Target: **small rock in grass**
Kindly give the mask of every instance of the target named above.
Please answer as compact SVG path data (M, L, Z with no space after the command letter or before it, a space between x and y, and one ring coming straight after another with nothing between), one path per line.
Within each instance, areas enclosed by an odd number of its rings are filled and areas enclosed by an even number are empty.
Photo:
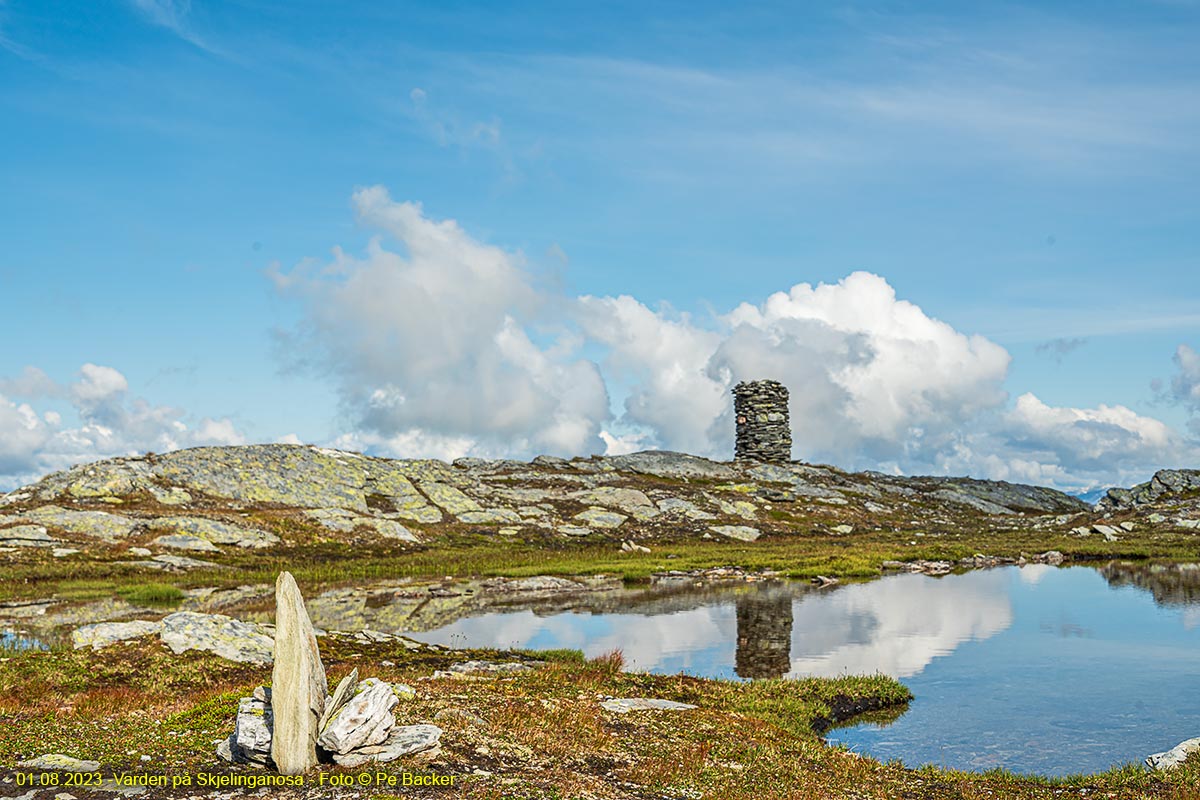
M634 711L653 710L686 710L698 708L697 706L668 700L649 698L613 698L602 702L601 706L607 710L622 714Z
M40 770L53 770L71 772L94 772L100 769L100 762L78 759L70 756L59 754L48 754L17 763L17 766Z

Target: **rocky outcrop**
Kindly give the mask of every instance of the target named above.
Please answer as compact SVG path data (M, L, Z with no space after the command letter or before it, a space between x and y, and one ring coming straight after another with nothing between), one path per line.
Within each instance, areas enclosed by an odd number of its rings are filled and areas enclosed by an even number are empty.
M1149 505L1161 500L1193 492L1200 492L1200 470L1182 469L1164 469L1155 473L1151 480L1128 489L1120 488L1112 488L1097 504L1097 508L1104 510L1114 510Z

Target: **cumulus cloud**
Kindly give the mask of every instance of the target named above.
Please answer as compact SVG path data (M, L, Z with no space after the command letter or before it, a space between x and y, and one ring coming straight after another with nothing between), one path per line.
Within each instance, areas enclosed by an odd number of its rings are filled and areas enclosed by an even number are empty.
M140 398L130 397L127 378L115 368L88 363L82 366L76 380L60 385L39 369L28 367L18 378L0 380L0 491L34 480L55 470L106 457L139 454L149 451L164 452L188 446L242 444L246 440L230 420L205 418L190 426L182 409L153 405ZM38 412L33 404L56 400L68 401L76 421L68 426L59 411L48 409ZM29 402L19 403L9 397L25 397Z
M663 448L725 458L732 452L732 387L739 381L771 377L788 385L795 457L853 467L912 473L958 474L1084 489L1142 480L1155 468L1196 459L1200 449L1163 423L1121 406L1051 407L1029 392L1011 402L1004 386L1011 358L1006 349L983 337L960 332L897 294L882 276L858 271L833 284L802 284L701 320L662 304L654 309L630 295L569 297L535 282L522 255L477 241L452 220L432 220L418 204L394 201L380 186L353 195L359 221L378 233L359 258L335 248L332 262L271 273L280 291L304 304L304 323L289 339L292 351L316 354L314 365L334 375L350 425L335 445L395 456L518 456L547 452L567 455ZM1181 370L1170 391L1183 402L1196 403L1200 356L1184 346L1176 356ZM1046 343L1040 350L1061 356L1082 345L1079 339ZM609 410L610 391L624 400L619 414Z
M387 249L380 237L373 240L362 259L335 250L334 262L319 269L309 266L272 274L280 291L303 301L307 310L306 326L294 335L293 347L314 354L319 366L334 375L358 440L409 455L449 456L466 452L504 454L536 451L573 454L600 450L599 429L609 412L605 383L594 363L576 356L577 339L565 333L548 341L538 338L533 324L552 315L550 299L537 289L520 256L470 238L454 220L436 221L427 218L418 204L393 201L383 188L358 190L353 201L361 223L385 233L403 247L404 254Z
M836 284L799 284L756 305L743 303L717 321L717 330L702 329L686 317L653 311L632 298L581 298L580 324L589 337L609 347L608 366L631 374L638 383L626 403L625 422L654 430L659 445L717 456L730 451L733 431L730 389L739 381L772 376L791 388L790 407L794 439L804 457L845 461L849 454L873 461L905 459L916 451L938 446L967 419L1004 401L1003 383L1010 358L1004 349L982 337L964 335L897 297L882 277L857 271Z

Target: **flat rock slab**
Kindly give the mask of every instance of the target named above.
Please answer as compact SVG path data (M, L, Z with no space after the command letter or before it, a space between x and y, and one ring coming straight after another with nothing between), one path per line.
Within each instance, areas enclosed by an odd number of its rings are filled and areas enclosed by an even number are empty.
M204 540L214 545L232 545L244 548L263 548L279 542L279 538L273 534L257 529L243 527L206 518L177 516L158 518L151 523L152 529L165 531L171 534L191 536Z
M334 761L344 767L356 767L371 762L389 762L403 756L427 751L437 747L443 731L437 726L429 724L419 724L393 727L385 740L377 745L362 747L350 753L334 755Z
M433 674L433 678L477 678L493 676L507 676L531 672L543 662L538 662L534 665L522 662L495 662L483 660L472 660L454 664L447 670L438 670Z
M1147 766L1155 770L1168 770L1182 765L1192 753L1200 752L1200 736L1185 741L1168 751L1148 756L1145 760Z
M107 622L82 626L71 634L74 650L89 646L95 650L120 642L134 639L157 633L162 629L162 623L157 621L136 620L127 622Z
M448 484L435 481L425 481L420 484L420 488L431 501L447 513L457 516L470 512L483 511L482 507L476 502L458 489Z
M272 662L274 639L262 626L234 619L225 615L190 612L176 612L164 618L162 624L161 639L177 655L189 650L207 651L236 662L266 665Z
M51 505L37 508L27 512L23 516L24 521L60 528L72 533L93 537L112 543L132 535L139 525L139 521L124 516L97 511L74 511Z
M27 769L46 770L53 770L71 772L94 772L100 769L100 765L98 761L83 760L60 754L48 754L20 762L16 765Z
M520 514L515 510L500 508L494 508L477 511L468 511L457 515L458 521L469 524L491 524L518 523L522 521Z
M678 498L669 497L658 501L657 506L662 513L674 515L681 515L693 520L709 520L716 519L716 515L701 509L692 502Z
M227 568L217 563L183 556L163 554L163 555L155 556L149 560L129 562L124 562L139 566L165 571L185 571L191 569L209 568L214 569L224 569Z
M334 714L316 741L325 750L339 754L345 754L363 747L384 743L396 722L390 710L398 704L398 697L390 684L375 678L367 678L359 683L353 695Z
M746 526L728 525L723 525L719 526L711 526L710 530L726 537L742 541L750 542L755 540L760 537L761 533L758 529Z
M169 548L202 552L220 552L219 548L208 540L197 536L186 534L161 535L150 541L152 545Z
M635 711L658 710L686 710L698 708L697 706L668 700L649 698L615 698L601 702L601 706L607 710L617 713L627 713Z
M617 528L627 520L627 516L600 508L591 508L573 516L573 519L582 522L591 527L609 529Z

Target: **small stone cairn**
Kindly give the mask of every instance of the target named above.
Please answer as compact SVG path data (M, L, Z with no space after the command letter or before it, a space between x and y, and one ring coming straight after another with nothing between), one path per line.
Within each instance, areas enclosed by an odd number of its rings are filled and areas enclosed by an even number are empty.
M393 710L401 700L415 697L413 688L369 678L360 681L357 668L341 680L331 695L327 694L327 684L314 630L293 576L283 571L276 582L276 622L272 687L257 687L251 696L240 700L234 733L218 745L217 754L228 762L275 768L284 775L304 774L325 760L350 768L370 762L386 762L410 754L435 750L443 730L431 724L397 725Z
M749 382L740 382L733 388L736 425L735 460L750 460L772 463L788 463L791 459L791 437L788 406L789 391L780 383L771 379Z

